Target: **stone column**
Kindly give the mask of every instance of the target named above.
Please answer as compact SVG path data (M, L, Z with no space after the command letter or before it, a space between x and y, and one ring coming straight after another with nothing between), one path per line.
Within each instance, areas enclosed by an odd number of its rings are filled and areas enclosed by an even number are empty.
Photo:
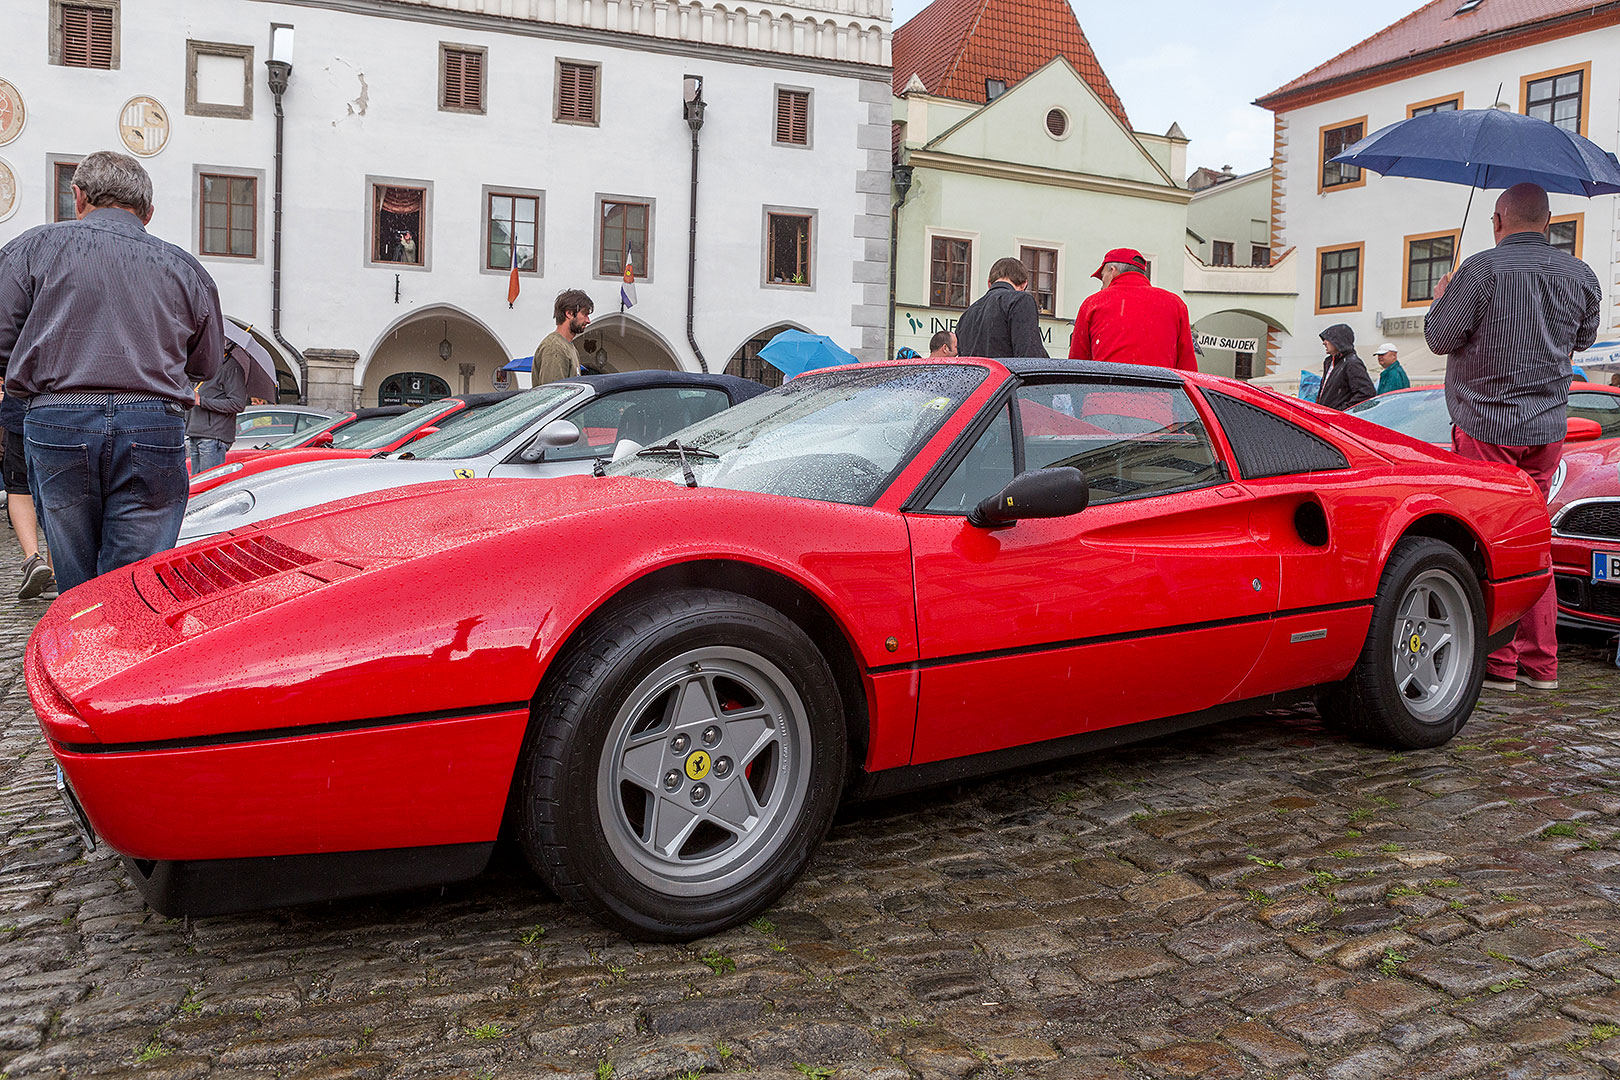
M323 408L344 410L354 408L356 391L353 385L354 369L360 358L357 351L345 349L309 348L303 351L308 370L307 400L310 406Z

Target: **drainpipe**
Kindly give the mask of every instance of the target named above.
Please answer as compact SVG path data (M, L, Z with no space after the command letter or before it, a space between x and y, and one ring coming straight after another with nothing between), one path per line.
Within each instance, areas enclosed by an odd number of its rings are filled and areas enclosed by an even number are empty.
M274 98L275 140L273 195L272 283L272 309L271 328L274 339L294 357L300 372L299 404L308 404L308 366L303 354L284 337L281 330L281 292L284 128L283 95L287 89L292 67L290 59L275 55L267 62L269 87ZM291 57L291 27L279 27L273 32L272 53Z
M895 352L897 276L897 253L900 212L914 180L914 167L908 164L895 164L892 169L893 185L898 197L892 205L889 262L889 286L887 350L884 359L892 358Z
M686 75L683 82L683 116L691 131L691 165L686 326L688 342L704 373L709 373L709 368L695 337L695 283L699 149L699 132L703 126L706 104L702 97L702 76Z

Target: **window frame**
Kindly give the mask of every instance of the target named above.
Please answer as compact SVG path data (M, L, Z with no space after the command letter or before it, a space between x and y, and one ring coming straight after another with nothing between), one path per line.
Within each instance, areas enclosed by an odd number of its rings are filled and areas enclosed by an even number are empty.
M782 84L777 84L773 87L772 138L772 145L794 149L812 149L814 144L814 127L815 97L813 88L802 86ZM804 142L786 141L779 138L783 103L788 95L802 95L805 101Z
M1040 315L1051 318L1056 318L1059 301L1060 268L1061 260L1061 245L1035 243L1019 240L1019 258L1029 274L1029 283L1026 290L1036 298ZM1039 276L1043 271L1038 270L1026 256L1031 253L1051 255L1051 288L1052 306L1048 308L1040 305Z
M554 60L554 95L552 119L554 123L585 127L600 127L602 90L602 66L601 62L558 57ZM563 117L562 112L562 95L563 73L565 66L592 70L592 114L589 120L575 117Z
M481 273L506 277L510 275L510 268L491 268L488 263L491 228L490 201L493 197L536 198L535 245L535 270L518 269L519 277L544 277L544 265L546 193L544 189L532 189L506 185L483 185L481 192L481 243L479 261Z
M929 229L926 233L924 279L928 291L926 307L957 311L964 311L972 304L972 290L976 275L979 235ZM947 303L935 303L934 298L934 245L941 241L953 241L966 243L968 247L967 263L968 271L964 286L967 294L966 301L959 306Z
M1249 267L1254 268L1270 268L1273 264L1273 252L1270 245L1255 243L1251 242L1251 249ZM1265 262L1254 262L1257 254L1264 252Z
M264 208L264 174L263 170L245 169L197 164L193 166L193 180L194 206L193 235L196 240L195 251L199 259L214 259L234 263L262 263L264 252L263 234ZM253 254L246 255L204 250L205 222L203 192L203 180L207 177L230 180L250 180L253 184ZM229 218L231 203L227 200L227 235L230 231Z
M185 115L237 119L252 119L254 82L254 47L249 45L186 39ZM243 64L244 89L242 106L236 106L200 101L198 97L198 61L201 56L213 56L239 59Z
M48 154L46 160L49 179L50 223L75 220L73 216L63 217L57 216L57 182L60 170L68 170L69 191L71 195L71 176L81 162L84 156L72 155Z
M50 0L48 41L49 63L54 66L63 66L95 70L119 70L121 66L121 0ZM68 64L65 58L65 8L92 8L108 11L111 15L111 35L110 64L104 68L98 65L82 64Z
M1314 310L1317 315L1361 312L1364 304L1365 276L1366 270L1365 241L1346 244L1328 245L1317 248L1315 254L1315 291L1313 297ZM1322 260L1325 254L1355 250L1358 254L1356 274L1356 304L1324 307L1321 302L1322 295L1321 288L1323 276Z
M372 175L365 176L365 192L367 203L364 232L364 266L401 272L429 272L432 268L432 251L434 182L430 180ZM379 186L405 187L424 191L418 240L419 262L415 264L374 259L374 233L378 211L377 190Z
M761 288L807 292L816 292L818 275L815 269L817 249L818 211L808 208L771 205L765 205L762 210L761 277ZM772 233L771 218L780 216L806 219L808 223L805 279L804 283L776 282L770 278Z
M1235 241L1211 240L1211 254L1210 267L1235 267ZM1226 259L1223 263L1220 258L1223 246Z
M1519 110L1521 115L1529 116L1529 91L1531 84L1556 79L1561 76L1580 72L1582 77L1577 133L1583 137L1588 136L1592 99L1591 90L1592 61L1579 64L1571 64L1523 76L1520 81Z
M1401 250L1403 254L1400 305L1403 309L1428 309L1434 302L1433 297L1415 300L1410 298L1410 290L1412 263L1412 245L1417 243L1442 238L1450 238L1453 243L1453 251L1451 261L1451 270L1455 270L1460 261L1458 257L1461 247L1461 229L1448 229L1404 236Z
M1574 223L1575 229L1574 250L1572 254L1578 259L1583 259L1584 229L1584 212L1552 216L1549 221L1549 233L1552 225Z
M438 82L437 101L438 111L471 115L487 115L488 62L488 46L445 41L440 41L438 51ZM452 52L478 56L478 81L476 105L453 105L447 103L449 57ZM463 65L463 79L466 69Z
M1408 104L1406 108L1406 118L1410 119L1421 111L1435 111L1435 107L1450 102L1454 102L1458 111L1464 107L1464 95L1462 91L1444 95Z
M1352 118L1323 126L1319 129L1316 177L1318 195L1363 187L1367 178L1367 170L1358 168L1358 178L1353 181L1344 181L1331 185L1325 184L1325 173L1328 162L1326 149L1327 135L1331 132L1340 130L1360 124L1362 134L1350 144L1366 136L1368 117L1364 115L1359 118Z
M593 228L593 278L597 280L623 282L622 271L606 274L601 272L603 248L603 208L606 203L642 204L647 207L645 258L646 266L634 266L635 278L637 284L654 281L656 237L656 198L649 196L629 195L597 192L595 196L595 212Z

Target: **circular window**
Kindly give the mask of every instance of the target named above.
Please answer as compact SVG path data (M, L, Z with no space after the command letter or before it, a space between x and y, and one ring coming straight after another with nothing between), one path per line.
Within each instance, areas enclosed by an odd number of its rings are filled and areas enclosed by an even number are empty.
M1064 111L1058 108L1053 108L1046 115L1045 123L1047 131L1054 138L1060 139L1066 136L1069 126L1069 119Z

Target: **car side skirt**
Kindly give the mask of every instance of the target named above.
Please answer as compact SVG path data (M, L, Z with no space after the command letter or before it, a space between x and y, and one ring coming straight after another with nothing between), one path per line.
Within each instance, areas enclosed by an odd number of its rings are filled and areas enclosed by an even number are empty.
M452 883L476 877L486 869L496 844L487 842L317 854L184 861L124 859L130 875L150 907L165 917L196 917L228 914Z

